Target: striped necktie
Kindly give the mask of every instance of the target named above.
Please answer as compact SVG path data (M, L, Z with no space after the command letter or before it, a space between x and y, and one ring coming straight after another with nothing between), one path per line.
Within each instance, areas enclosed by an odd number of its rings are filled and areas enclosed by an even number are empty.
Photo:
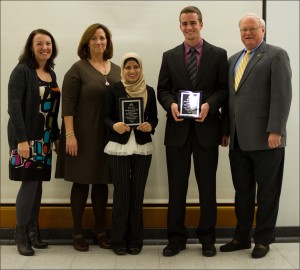
M190 78L192 82L193 86L195 84L195 80L197 71L196 54L195 49L193 48L190 49L191 53L189 62L187 66L187 70L190 76Z
M244 55L244 56L241 61L236 72L235 77L235 82L234 86L236 91L238 87L243 74L246 67L248 63L250 57L251 51L252 50L247 50L247 51Z

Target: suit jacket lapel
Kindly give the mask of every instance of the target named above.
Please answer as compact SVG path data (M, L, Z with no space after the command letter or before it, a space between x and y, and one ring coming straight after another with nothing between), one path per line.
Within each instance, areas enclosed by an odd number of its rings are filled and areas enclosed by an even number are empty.
M251 59L250 60L246 67L243 75L239 84L237 91L238 91L243 84L245 82L251 71L255 66L258 61L263 57L265 50L265 43L263 43L255 52Z
M213 57L210 44L208 43L204 40L203 47L202 55L198 69L195 82L195 86L193 86L186 66L185 59L184 49L184 45L182 43L182 46L178 46L176 51L175 52L174 59L176 62L176 66L177 64L180 72L180 73L184 74L184 78L186 82L188 82L187 88L188 86L190 90L191 89L195 89L199 88L199 85L201 81L205 76L205 74L209 71L211 60L210 62L211 57Z
M180 74L184 77L184 81L189 82L189 85L186 87L190 87L191 90L192 88L192 84L190 81L189 73L188 72L186 67L185 58L184 45L182 44L183 45L179 45L175 51L174 56L175 65L178 67L179 71Z
M204 40L203 42L202 55L200 60L200 64L199 64L195 82L195 89L197 89L197 87L209 69L210 63L211 63L210 58L212 57L211 48L209 44Z

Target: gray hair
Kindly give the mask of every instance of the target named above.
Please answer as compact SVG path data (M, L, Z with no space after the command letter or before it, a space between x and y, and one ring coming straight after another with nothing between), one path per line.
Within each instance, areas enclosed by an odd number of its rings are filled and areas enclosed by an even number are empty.
M239 24L238 25L240 26L241 21L247 17L252 17L258 20L259 24L259 26L262 26L260 27L265 28L265 21L260 17L254 13L247 13L239 20Z

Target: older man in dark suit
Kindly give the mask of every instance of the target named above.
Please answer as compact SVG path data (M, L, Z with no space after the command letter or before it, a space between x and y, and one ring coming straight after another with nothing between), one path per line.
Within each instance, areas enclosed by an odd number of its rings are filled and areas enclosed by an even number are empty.
M275 226L278 213L283 174L286 139L286 125L290 109L292 93L291 82L291 71L289 59L287 52L281 48L266 44L264 40L265 26L264 20L251 13L244 16L239 23L241 39L246 48L229 58L229 101L228 112L229 122L225 121L227 125L230 138L230 150L229 155L233 182L235 190L235 207L237 222L233 240L219 248L223 253L243 249L251 249L250 234L254 218L255 208L255 197L257 200L256 228L254 234L255 246L251 254L253 258L262 258L269 252L269 246L275 238ZM228 144L228 137L223 137L223 145ZM245 54L247 61L243 61Z
M221 126L219 109L228 99L228 67L227 54L225 50L212 45L203 40L200 33L203 26L201 11L196 7L192 6L183 9L180 14L180 29L184 36L184 43L164 53L159 76L157 94L159 102L167 113L167 120L165 132L165 140L168 176L169 195L168 216L168 244L163 251L163 256L174 256L186 247L187 233L185 222L186 197L191 163L191 155L193 155L195 175L199 190L201 211L199 224L196 232L202 246L202 255L210 257L216 254L215 244L216 206L216 173L218 161L218 148L221 142ZM188 90L192 92L202 91L202 103L199 114L193 119L182 119L179 114L178 100L179 90ZM196 57L195 75L190 75L188 70L190 65L193 50Z

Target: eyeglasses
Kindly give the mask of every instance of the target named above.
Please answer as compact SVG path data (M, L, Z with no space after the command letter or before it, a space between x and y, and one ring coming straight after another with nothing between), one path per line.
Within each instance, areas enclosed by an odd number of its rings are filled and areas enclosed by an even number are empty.
M262 27L263 26L260 26L255 28L251 28L247 29L249 28L244 28L240 29L240 31L242 34L246 34L247 32L252 33L256 31L258 29Z

